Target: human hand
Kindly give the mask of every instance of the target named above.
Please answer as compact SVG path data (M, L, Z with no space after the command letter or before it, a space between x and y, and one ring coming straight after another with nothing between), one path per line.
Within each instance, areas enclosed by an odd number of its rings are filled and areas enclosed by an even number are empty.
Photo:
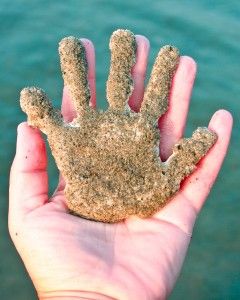
M25 122L18 127L17 151L11 170L10 186L9 225L10 233L16 247L23 260L38 293L40 299L69 299L73 298L106 299L165 299L170 293L177 278L185 256L196 217L202 206L218 173L227 150L231 132L232 118L228 112L222 110L215 113L209 124L209 128L217 133L219 139L206 156L199 164L197 170L183 182L182 187L178 194L159 212L149 219L130 218L118 224L106 224L87 220L68 214L63 193L64 181L61 177L54 195L49 199L48 194L48 179L46 170L47 162L45 145L39 131L30 127ZM168 111L159 122L161 133L161 157L165 160L170 155L172 146L182 137L184 129L196 68L194 61L188 57L182 57L172 84ZM128 104L138 112L143 94L149 44L145 37L137 36L138 47L136 64L133 69L135 87ZM89 67L89 82L91 90L91 105L96 106L94 49L90 41L84 39ZM62 112L66 121L71 121L74 116L74 110L66 88L63 94Z

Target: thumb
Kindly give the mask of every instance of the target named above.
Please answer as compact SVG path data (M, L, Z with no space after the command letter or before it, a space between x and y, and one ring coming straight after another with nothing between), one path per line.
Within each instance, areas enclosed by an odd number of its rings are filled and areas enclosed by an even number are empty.
M22 219L27 213L45 204L48 200L48 190L47 161L46 149L44 141L39 130L29 127L26 122L19 124L18 129L16 153L12 166L10 176L9 201L9 226L13 221Z

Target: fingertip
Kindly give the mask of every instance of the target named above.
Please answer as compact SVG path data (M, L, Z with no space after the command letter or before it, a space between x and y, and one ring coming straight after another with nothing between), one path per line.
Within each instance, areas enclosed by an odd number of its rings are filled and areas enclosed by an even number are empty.
M94 49L94 45L93 45L92 41L86 38L82 38L79 40L81 40L85 47L89 47Z
M142 35L135 35L136 41L138 46L141 46L145 51L149 51L150 46L150 42L147 37L146 37Z
M188 56L181 56L180 59L179 63L175 76L173 80L174 81L176 76L180 78L185 81L185 85L187 81L188 83L188 84L192 86L194 82L197 70L197 65L193 58ZM176 82L172 82L174 83Z
M39 129L31 127L25 122L23 122L18 125L17 130L18 134L17 135L16 154L15 159L15 165L17 165L19 169L40 168L45 168L47 163L46 154L46 146L43 138Z
M21 122L17 127L17 136L16 151L16 155L20 153L23 153L27 151L27 148L35 149L34 152L37 149L45 149L45 143L42 137L42 135L39 129L31 126L29 126L27 122Z
M228 111L224 109L219 109L221 110L216 111L213 115L210 121L209 126L213 126L220 125L222 128L222 125L226 125L226 124L231 127L233 123L233 118L232 114Z
M17 126L17 132L18 134L26 132L35 133L40 133L39 129L28 125L28 124L26 121L21 123Z
M148 39L144 36L140 35L136 35L137 48L136 57L136 63L133 68L132 73L133 76L136 77L142 76L141 77L145 78L147 65L148 60L148 56L150 47L150 43Z
M181 55L180 60L186 64L188 68L194 72L198 71L197 70L197 64L196 62L192 57L188 56L182 56Z
M95 80L95 50L94 45L91 40L84 38L82 38L80 39L83 44L86 51L86 56L88 63L88 79L94 78Z
M216 141L207 154L204 158L200 161L199 166L203 166L204 164L207 166L212 166L208 168L210 168L214 170L214 165L216 170L216 175L221 165L227 152L231 136L231 135L233 120L231 113L229 111L222 109L220 109L214 113L209 123L209 124L208 128L212 131L216 133L217 137Z
M27 121L23 122L19 124L18 124L17 128L17 132L22 132L20 131L27 129L25 128L29 127L27 122L25 122Z
M23 139L25 142L25 144L31 142L31 139L36 139L36 137L40 138L40 140L42 140L42 136L40 130L37 128L30 126L29 126L27 122L21 122L17 127L17 139L22 141Z
M216 133L218 137L218 139L217 143L219 143L223 142L228 143L230 139L233 122L233 118L230 112L226 110L222 109L221 109L217 111L216 111L210 120L208 128Z

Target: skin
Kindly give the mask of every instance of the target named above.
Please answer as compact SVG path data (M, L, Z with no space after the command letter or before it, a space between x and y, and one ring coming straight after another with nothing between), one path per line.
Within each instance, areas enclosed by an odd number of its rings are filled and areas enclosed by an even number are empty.
M22 110L28 115L28 125L38 128L47 135L47 139L58 168L66 183L64 191L68 208L73 214L91 220L112 223L120 222L134 215L142 218L151 216L160 210L179 189L181 181L196 169L196 165L216 141L218 135L206 128L197 128L190 138L182 139L173 146L172 155L163 163L159 156L159 144L161 137L157 122L159 118L167 111L170 88L174 74L179 63L179 51L175 47L167 45L161 48L155 60L144 94L139 113L133 112L128 105L128 101L134 86L131 76L131 71L135 61L135 54L137 46L136 39L133 33L127 30L120 29L113 32L110 39L111 61L109 75L106 86L106 94L109 107L105 112L89 108L90 92L87 79L87 64L85 49L80 40L72 36L62 39L59 45L59 53L64 84L67 88L74 105L77 115L71 123L66 123L59 112L55 110L44 91L35 87L24 88L20 94L20 103Z
M179 192L163 209L149 219L130 218L118 224L106 224L79 218L67 213L63 191L65 183L60 174L59 184L53 196L49 200L48 193L47 157L44 141L39 131L30 127L25 123L19 124L18 131L16 155L11 169L9 207L9 232L41 299L166 299L172 290L182 266L192 234L194 223L217 176L226 153L230 138L232 125L231 113L221 109L213 115L209 123L209 128L217 133L218 139L216 143L198 165L197 170L184 181ZM171 148L183 135L197 64L189 57L181 57L179 65L173 80L169 103L169 111L158 121L162 135L160 153L162 159L167 159L171 153ZM131 108L138 112L143 94L149 46L148 40L142 36L137 36L137 62L132 71L135 84L135 88L129 102ZM91 89L91 106L96 107L94 47L89 40L82 39L86 49L89 68L88 77ZM65 120L71 121L75 114L66 86L63 92L62 112Z

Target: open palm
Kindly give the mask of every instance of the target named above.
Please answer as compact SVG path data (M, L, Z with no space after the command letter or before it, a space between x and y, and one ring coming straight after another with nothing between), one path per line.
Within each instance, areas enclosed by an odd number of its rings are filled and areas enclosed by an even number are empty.
M18 128L17 149L11 172L10 185L9 228L11 236L41 299L85 297L84 299L159 299L165 299L171 291L180 271L187 249L196 217L202 206L218 173L227 150L230 137L232 122L231 115L226 111L222 110L215 113L208 126L218 134L218 141L198 166L198 170L185 180L180 191L168 205L150 219L131 218L116 224L106 224L87 220L71 215L67 211L63 192L64 180L60 177L59 185L50 200L48 194L48 179L46 169L47 164L45 144L39 131L22 122ZM169 110L159 122L161 130L161 158L166 159L171 153L171 148L183 135L191 92L197 67L190 57L182 57L173 81L169 104ZM136 36L138 46L137 53L137 62L132 71L135 85L133 93L129 101L131 108L137 111L140 106L143 93L149 46L147 39L142 36ZM89 82L91 90L91 105L96 106L94 48L90 41L82 39L86 49L89 67ZM62 112L67 122L74 118L74 109L65 86L63 95Z

